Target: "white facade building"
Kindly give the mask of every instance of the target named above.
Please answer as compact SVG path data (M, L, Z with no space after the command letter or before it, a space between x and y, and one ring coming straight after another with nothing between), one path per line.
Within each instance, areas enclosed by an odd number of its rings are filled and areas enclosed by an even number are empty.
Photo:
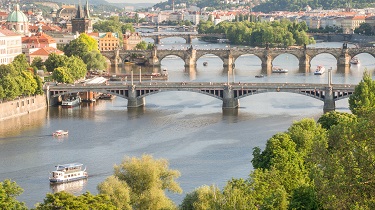
M9 30L5 29L0 29L0 64L8 64L12 62L16 56L22 53L22 48L21 35Z

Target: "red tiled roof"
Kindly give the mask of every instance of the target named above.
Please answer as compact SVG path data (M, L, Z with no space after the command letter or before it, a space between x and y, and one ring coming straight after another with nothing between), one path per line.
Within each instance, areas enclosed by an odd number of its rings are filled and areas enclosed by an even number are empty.
M59 55L63 55L64 53L64 52L52 47L44 47L46 48L42 48L30 54L31 55L35 56L36 55L47 56L52 53L55 53Z

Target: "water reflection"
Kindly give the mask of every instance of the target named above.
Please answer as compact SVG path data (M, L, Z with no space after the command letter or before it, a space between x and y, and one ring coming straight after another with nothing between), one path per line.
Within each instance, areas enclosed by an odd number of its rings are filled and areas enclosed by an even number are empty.
M46 119L47 108L38 111L32 112L28 114L13 118L5 120L0 123L0 137L9 136L7 137L12 136L19 135L28 130L31 130L40 127L44 126Z
M50 188L53 194L54 193L55 193L63 191L73 194L78 195L76 194L81 194L83 189L87 184L87 179L83 179L79 180L65 183L58 183L50 184Z

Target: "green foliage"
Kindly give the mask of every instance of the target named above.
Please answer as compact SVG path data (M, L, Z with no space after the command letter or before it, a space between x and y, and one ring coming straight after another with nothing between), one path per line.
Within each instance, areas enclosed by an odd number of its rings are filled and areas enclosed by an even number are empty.
M148 46L146 42L144 41L142 41L138 43L135 47L137 49L143 50L147 49Z
M114 176L110 176L103 182L99 184L97 188L98 188L99 193L102 194L109 196L110 199L113 205L114 205L119 209L126 210L130 210L132 209L130 203L130 189L126 182L124 181L119 180L118 178Z
M318 172L314 178L319 200L321 200L324 209L375 209L375 189L373 188L375 169L373 164L375 160L375 136L374 129L375 123L374 112L370 112L365 116L358 118L358 121L350 120L341 121L336 125L331 127L329 131L329 147L316 153L317 157L317 166Z
M350 6L354 8L361 8L372 7L374 6L374 2L370 0L353 0L349 1L345 0L328 0L324 1L308 0L269 0L254 7L252 11L259 11L267 13L273 11L299 11L304 10L307 5L308 5L313 9L323 8L323 9L327 10L340 8L344 8L348 7L348 1Z
M52 70L53 71L52 78L58 82L67 83L71 83L85 76L87 72L87 67L83 60L78 57L74 56L68 57L64 55L58 55L54 53L52 53L45 62L48 71ZM59 70L56 72L54 71Z
M375 106L375 83L372 79L370 75L366 70L360 83L356 86L354 93L349 97L349 107L352 113L359 116L363 116L374 110Z
M29 63L28 62L25 54L20 54L16 56L12 62L12 64L15 68L17 72L18 71L20 74L23 71L28 69L29 65Z
M302 22L301 23L293 22L286 20L277 21L271 22L251 22L246 20L241 22L228 22L224 21L215 26L211 21L201 21L198 26L198 33L220 33L225 34L227 39L229 39L231 43L243 45L262 46L270 45L271 46L284 46L284 47L296 44L297 45L302 45L307 44L314 43L314 40L309 38L306 32L307 28L306 23Z
M58 67L64 66L66 61L67 61L68 57L64 55L58 55L55 53L51 53L48 57L44 63L48 72L52 72Z
M18 186L16 182L12 182L11 180L7 179L2 182L0 182L0 209L5 210L15 210L13 209L22 210L26 210L27 208L25 204L25 203L17 201L15 198L23 193L23 189L19 186Z
M101 53L93 51L85 54L82 58L82 59L87 65L87 70L103 70L107 69L107 60Z
M5 98L12 100L21 95L20 88L20 86L18 85L16 80L15 77L14 77L10 75L7 75L1 79L2 89L3 87Z
M123 34L127 33L128 32L135 32L135 30L132 24L128 23L127 24L123 24L121 27L121 30Z
M222 204L224 203L222 199L222 195L220 191L217 187L213 186L202 186L192 192L187 194L182 203L180 206L180 209L185 210L190 210L194 209L196 210L215 209L224 209Z
M374 35L373 31L372 33L372 28L370 24L368 23L361 23L359 27L354 30L354 33L366 35Z
M149 155L143 155L140 159L136 158L125 158L120 165L115 165L114 170L114 176L120 180L126 182L130 189L130 198L133 209L175 209L175 205L165 194L165 190L176 193L181 193L182 191L178 183L174 180L180 176L179 171L169 169L168 165L169 165L168 161L163 159L155 160Z
M45 198L43 203L37 203L35 210L46 210L67 209L71 209L90 210L94 209L113 210L117 209L111 202L108 196L102 195L101 194L97 195L92 195L91 193L87 192L79 196L75 196L64 191L53 194L48 193Z
M67 61L64 66L68 68L69 69L69 73L72 77L72 80L75 81L82 78L86 75L87 71L87 67L86 65L81 58L74 56L72 56L68 58Z
M62 83L72 83L74 82L73 78L70 74L70 69L66 67L58 67L53 71L52 78L56 81Z
M355 115L349 113L345 113L341 112L332 111L327 113L326 113L322 116L319 118L318 123L319 123L323 126L322 127L328 130L333 126L334 126L342 122L356 121L357 119Z
M45 68L43 60L39 57L35 57L32 62L31 65L33 67L34 67L39 70L44 70Z

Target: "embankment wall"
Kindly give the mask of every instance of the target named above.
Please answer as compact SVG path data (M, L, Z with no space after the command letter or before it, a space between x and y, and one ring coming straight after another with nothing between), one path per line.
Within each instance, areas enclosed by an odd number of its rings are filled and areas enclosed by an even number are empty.
M47 107L46 99L45 95L36 95L38 96L22 97L11 101L1 102L0 103L0 121L19 116L29 114L29 113L43 109Z

